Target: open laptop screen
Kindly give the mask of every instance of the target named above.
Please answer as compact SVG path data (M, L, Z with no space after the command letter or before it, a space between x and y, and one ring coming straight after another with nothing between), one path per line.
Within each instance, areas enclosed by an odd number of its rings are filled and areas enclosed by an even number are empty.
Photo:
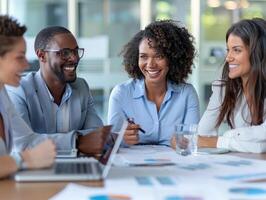
M126 120L122 125L122 126L119 132L117 133L110 133L105 146L101 158L100 156L99 162L104 165L103 176L104 179L108 173L109 170L116 154L123 139L124 134L126 130L128 124Z
M111 154L113 147L114 149L115 141L116 141L118 137L118 133L110 133L109 137L108 138L104 148L101 156L99 160L103 165L106 165L108 160L109 160L109 158Z
M15 181L22 181L26 182L33 181L68 181L72 180L76 181L89 180L98 180L106 178L111 167L112 163L121 143L127 126L127 122L125 122L121 128L118 134L112 134L107 144L103 155L101 159L101 163L94 159L81 157L82 158L66 159L58 159L54 165L50 168L46 169L35 170L31 170L25 171L27 170L20 171L15 174Z

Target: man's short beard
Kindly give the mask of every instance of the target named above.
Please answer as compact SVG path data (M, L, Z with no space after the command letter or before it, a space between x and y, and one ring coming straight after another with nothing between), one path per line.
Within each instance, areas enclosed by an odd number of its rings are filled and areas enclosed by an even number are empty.
M62 84L75 82L75 81L77 77L76 75L72 80L66 80L66 79L63 68L62 67L58 65L54 65L54 66L53 68L51 63L50 63L49 63L51 71L53 71L53 72L58 79ZM48 61L50 62L50 60Z
M72 80L65 81L67 80L64 81L67 83L72 83L76 81L77 77L76 75L75 78Z

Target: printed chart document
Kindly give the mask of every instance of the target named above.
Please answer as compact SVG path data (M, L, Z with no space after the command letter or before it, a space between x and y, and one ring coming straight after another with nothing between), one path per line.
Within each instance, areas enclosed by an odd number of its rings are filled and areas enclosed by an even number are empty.
M185 184L181 185L172 184L168 185L166 183L160 184L160 182L156 183L158 180L154 179L151 177L144 177L148 180L145 181L151 181L153 185L146 185L143 180L138 180L134 178L129 179L113 180L107 180L105 188L100 188L88 187L76 184L71 183L66 186L63 190L50 199L51 200L111 200L170 200L174 199L183 200L191 199L196 200L213 200L213 196L217 196L216 200L225 200L224 196L220 193L214 188L210 191L206 189L206 185L204 184L200 186L197 185L191 186ZM153 184L158 184L155 188Z
M191 181L197 181L201 182L203 178L204 179L214 179L222 181L240 181L266 178L266 161L244 158L239 157L228 154L202 154L196 155L182 156L178 154L172 149L166 146L146 145L136 145L129 148L121 148L116 158L115 165L118 166L166 166L172 171L171 173L175 174L179 177L183 178L187 180L190 176ZM174 169L175 173L172 173Z
M187 156L181 156L169 147L163 146L146 145L140 146L137 145L129 148L120 148L118 155L115 160L115 166L112 167L111 172L105 181L105 186L101 188L89 187L73 184L69 184L60 192L50 199L53 200L112 200L148 200L152 199L157 200L185 200L189 199L204 200L230 200L234 199L249 200L266 200L266 184L252 183L247 183L243 181L266 178L266 161L250 159L234 156L227 154Z
M173 183L166 182L162 183L154 177L134 177L136 178L124 179L107 180L104 188L89 187L71 183L66 186L63 190L51 198L50 200L126 200L214 200L237 200L266 200L266 185L263 183L239 183L221 184L208 181L200 184L194 183L195 184L179 183L169 177L170 182L173 181ZM141 179L147 179L145 180L139 180Z
M176 155L177 155L173 149L169 147L160 145L135 145L128 148L120 148L119 151L118 155L116 157L115 165L120 166L160 166L175 165L177 161L176 159Z
M154 200L154 194L152 193L153 189L141 188L133 188L129 190L121 190L121 188L117 187L106 188L102 188L88 187L76 184L71 183L66 186L63 190L50 199L51 200L71 200L75 199L76 200Z

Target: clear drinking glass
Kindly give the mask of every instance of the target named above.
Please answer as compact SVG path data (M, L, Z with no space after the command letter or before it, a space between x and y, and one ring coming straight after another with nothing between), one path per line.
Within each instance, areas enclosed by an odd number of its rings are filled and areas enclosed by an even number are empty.
M187 155L196 155L197 153L197 124L177 124L175 127L176 148L176 152L179 154L186 156Z

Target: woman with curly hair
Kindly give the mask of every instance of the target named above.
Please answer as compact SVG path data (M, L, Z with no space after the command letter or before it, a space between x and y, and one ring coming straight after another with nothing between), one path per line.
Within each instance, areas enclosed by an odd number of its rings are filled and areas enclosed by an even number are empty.
M266 23L265 19L255 18L253 19L246 19L242 20L237 23L232 25L227 32L226 36L227 50L226 62L223 68L222 79L214 82L212 88L213 92L208 106L199 124L199 134L204 135L213 135L210 137L199 137L199 147L212 147L225 148L234 151L260 153L266 151L266 107L265 103L266 93ZM221 136L213 136L218 134L218 127L224 122L231 128Z
M17 21L7 16L0 15L0 164L0 179L7 176L22 168L26 168L31 169L45 167L49 166L53 163L55 155L55 146L51 140L47 140L30 149L20 151L12 144L16 144L15 135L17 140L24 140L28 143L35 139L32 131L15 111L15 109L8 96L5 87L5 83L14 86L18 86L22 72L28 67L28 63L25 57L26 47L25 41L23 35L27 28L18 24ZM29 137L22 137L20 135L23 131L29 133ZM12 154L8 155L12 151Z
M124 143L128 145L141 144L151 144L170 145L170 140L175 130L175 124L180 123L193 123L197 124L199 120L199 106L198 97L195 90L191 84L185 83L188 76L192 71L193 60L195 55L195 49L193 45L193 38L185 28L178 25L172 20L155 21L148 25L145 29L138 32L124 47L121 53L123 56L123 63L127 72L131 78L126 82L116 86L112 91L109 102L108 123L114 124L114 131L118 131L122 121L126 119L130 122L124 137Z

